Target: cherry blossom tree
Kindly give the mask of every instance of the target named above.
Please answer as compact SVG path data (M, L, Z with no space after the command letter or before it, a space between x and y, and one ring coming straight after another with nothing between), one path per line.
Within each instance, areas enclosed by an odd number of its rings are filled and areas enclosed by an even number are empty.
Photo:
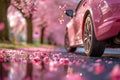
M78 3L79 2L77 2L74 0L39 0L39 5L37 5L38 7L37 15L36 16L39 14L40 15L39 19L40 18L43 16L44 16L44 20L48 22L47 23L48 28L47 26L44 33L45 33L44 37L45 36L46 39L47 37L48 43L49 43L57 45L63 45L64 43L64 42L65 26L69 20L70 18L67 17L64 13L65 10L68 9L75 9ZM39 25L41 21L42 20L39 20ZM37 22L36 24L38 24Z
M15 7L15 8L21 12L26 20L27 24L27 41L28 43L32 43L33 42L32 39L32 31L33 33L32 29L33 31L32 26L32 14L33 14L35 10L34 6L35 8L34 4L35 6L35 1L37 0L0 0L0 5L4 7L0 7L0 14L1 12L0 17L0 22L4 22L5 24L5 29L0 35L0 37L6 39L4 40L9 40L9 26L7 18L7 12L9 5L11 5Z
M78 2L75 2L78 0L51 0L53 1L47 0L0 0L1 1L3 1L2 3L0 2L1 6L2 4L3 2L7 1L9 1L9 4L7 5L12 5L14 7L22 14L26 21L27 27L27 41L28 43L32 43L33 42L34 34L34 32L39 38L40 42L42 42L43 44L44 39L42 38L49 39L50 37L51 41L50 42L54 44L60 45L62 44L63 46L64 42L65 26L69 20L69 18L65 16L64 11L64 10L69 9L75 9L75 6L76 8ZM7 7L6 9L6 14L7 12ZM37 31L35 32L35 27ZM2 8L4 7L0 8L0 9L4 9ZM1 14L0 14L0 15L4 16ZM43 18L44 16L44 20ZM7 31L6 29L5 31Z
M11 5L15 7L16 9L20 11L26 20L27 24L27 43L33 43L33 39L32 41L33 37L32 36L33 30L32 17L32 16L35 10L35 5L37 0L12 0L11 3Z

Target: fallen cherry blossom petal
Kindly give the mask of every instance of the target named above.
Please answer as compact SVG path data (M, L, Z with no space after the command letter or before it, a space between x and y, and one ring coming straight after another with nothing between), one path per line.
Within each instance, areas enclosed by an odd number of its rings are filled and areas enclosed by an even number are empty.
M120 80L120 65L115 65L112 70L110 74L110 76L111 80Z
M95 68L95 73L96 75L100 74L105 71L106 67L105 69L105 66L101 65L97 65Z

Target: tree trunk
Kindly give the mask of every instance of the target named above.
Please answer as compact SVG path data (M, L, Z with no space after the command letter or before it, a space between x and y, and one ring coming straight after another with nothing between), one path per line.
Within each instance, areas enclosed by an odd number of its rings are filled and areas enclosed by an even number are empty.
M0 22L3 22L3 8L5 7L0 7ZM2 40L3 36L3 31L0 31L0 40ZM1 0L0 1L0 6L4 6L3 3L5 1Z
M45 27L42 27L41 30L40 41L41 44L43 44L44 40L44 35Z
M44 33L47 26L47 22L46 21L42 21L44 22L40 25L40 33L41 31L40 39L40 43L43 44L44 42L44 35L45 37ZM44 18L43 17L43 19L44 19Z
M33 28L32 19L32 15L31 13L29 17L23 17L26 19L27 27L27 43L31 43L29 44L33 43ZM11 6L13 6L20 11L23 16L24 16L24 13L22 13L22 9L20 9L14 5Z
M33 30L32 25L33 27L32 22L32 15L28 18L26 18L27 26L27 43L33 43L33 35L32 37Z
M0 80L3 80L2 69L2 62L0 62Z
M0 14L1 12L0 17L0 22L4 22L5 24L5 29L4 30L0 32L0 39L4 40L2 39L9 41L9 25L7 17L7 11L10 4L10 0L0 0L0 6L3 6L1 7L0 8Z

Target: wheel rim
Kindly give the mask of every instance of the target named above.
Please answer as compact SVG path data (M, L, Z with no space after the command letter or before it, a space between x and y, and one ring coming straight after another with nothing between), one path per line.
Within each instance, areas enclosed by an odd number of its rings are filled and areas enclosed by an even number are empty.
M92 28L91 30L92 26L90 17L87 17L86 22L85 20L84 33L84 43L85 53L89 54L91 48L92 38Z

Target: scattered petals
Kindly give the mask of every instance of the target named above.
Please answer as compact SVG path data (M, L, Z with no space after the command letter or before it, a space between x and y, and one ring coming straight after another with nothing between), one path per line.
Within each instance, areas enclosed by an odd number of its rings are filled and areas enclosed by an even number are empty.
M110 74L111 80L120 80L120 65L115 65L112 70Z

